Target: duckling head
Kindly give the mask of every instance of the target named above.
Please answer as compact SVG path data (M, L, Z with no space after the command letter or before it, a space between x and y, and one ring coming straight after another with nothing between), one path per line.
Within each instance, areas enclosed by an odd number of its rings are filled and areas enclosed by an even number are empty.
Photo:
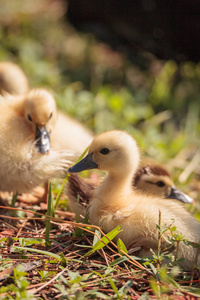
M187 203L192 203L193 199L175 187L171 176L163 167L156 165L146 165L148 166L141 167L137 172L135 177L134 178L134 184L137 188L150 194L156 195L165 198L176 199L182 202Z
M107 170L111 174L117 174L123 176L122 174L126 174L131 176L136 170L138 166L139 162L139 153L137 145L134 139L128 134L122 131L114 130L112 131L108 131L104 133L97 135L94 139L89 147L88 155L78 163L69 169L69 172L79 172L85 170L96 168L103 170Z
M55 101L52 95L47 91L43 89L35 89L27 93L25 97L24 108L24 116L27 121L30 125L35 133L36 146L37 146L39 152L44 154L49 152L50 148L50 134L52 130L55 125L57 117L56 106Z

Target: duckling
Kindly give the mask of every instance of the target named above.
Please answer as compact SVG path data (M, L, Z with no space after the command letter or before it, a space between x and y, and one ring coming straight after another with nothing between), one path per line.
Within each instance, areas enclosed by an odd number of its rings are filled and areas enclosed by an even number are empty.
M43 89L35 89L29 91L27 94L19 96L9 95L0 98L0 117L1 121L0 140L0 190L3 191L14 192L18 191L19 193L28 192L38 185L45 182L49 179L53 177L63 176L65 173L65 169L68 165L70 152L60 150L50 149L50 134L56 122L56 107L54 98L49 92Z
M6 92L11 94L22 95L29 91L29 85L28 80L22 69L17 65L11 62L5 62L7 61L3 62L0 62L0 94L1 94Z
M193 199L178 189L176 187L173 182L172 178L168 171L161 166L157 165L146 165L144 166L139 168L136 173L133 180L133 185L138 189L145 192L149 194L156 195L165 198L172 199L176 199L182 202L187 203L192 203Z
M57 116L56 106L55 101L52 95L47 91L43 89L36 89L28 91L28 93L22 96L13 96L9 94L1 99L0 105L1 113L0 111L1 120L6 122L10 118L15 117L19 117L24 118L27 126L22 130L26 131L29 130L29 132L35 135L36 146L39 152L44 153L44 154L50 150L50 134L56 122Z
M142 191L148 194L158 196L167 199L176 199L182 202L187 203L192 203L194 200L174 186L172 178L168 171L161 166L157 165L147 165L139 168L133 178L133 186ZM86 211L96 185L87 180L87 181L83 179L76 174L71 174L68 179L67 186L67 192L70 210L76 213L77 209L77 196L80 195L79 206L78 211L81 219L86 215Z
M159 221L159 210L161 213L161 226L173 224L177 229L177 233L183 233L184 237L192 242L198 243L200 234L200 225L196 219L188 213L181 203L177 201L167 201L162 198L155 196L148 196L132 187L132 179L137 170L140 158L138 147L135 140L131 136L125 132L116 130L117 131L109 131L96 136L89 147L88 155L78 163L67 170L72 173L95 168L102 170L106 170L108 174L99 186L94 191L88 210L89 221L93 224L102 227L106 234L120 224L123 230L116 236L121 239L127 247L138 246L142 248L137 255L141 257L148 253L151 247L156 252L158 248L158 235L156 226ZM186 245L181 241L179 245L178 258L182 257L185 259L182 265L185 268L192 268L196 252L195 248ZM162 237L161 242L161 249L165 248L168 244L167 239L170 231L166 231ZM200 256L198 256L198 266L200 266Z
M73 158L75 162L78 158L86 148L93 138L92 132L77 121L71 118L65 113L58 111L57 114L57 119L55 124L54 129L51 135L51 142L53 147L58 148L64 150L70 150L74 152ZM28 92L29 88L28 80L26 76L22 70L16 64L9 62L0 62L0 94L5 94L5 92L18 95L22 95Z

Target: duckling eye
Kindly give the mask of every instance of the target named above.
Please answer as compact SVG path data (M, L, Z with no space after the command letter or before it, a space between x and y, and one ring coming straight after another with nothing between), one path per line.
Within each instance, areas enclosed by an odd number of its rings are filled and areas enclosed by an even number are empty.
M105 155L109 153L111 151L107 148L102 148L100 151L101 154Z
M53 113L51 112L49 116L49 121L52 117Z
M162 187L166 185L165 184L163 181L159 181L156 183L158 187Z
M31 123L32 121L32 119L29 113L28 115L28 119Z

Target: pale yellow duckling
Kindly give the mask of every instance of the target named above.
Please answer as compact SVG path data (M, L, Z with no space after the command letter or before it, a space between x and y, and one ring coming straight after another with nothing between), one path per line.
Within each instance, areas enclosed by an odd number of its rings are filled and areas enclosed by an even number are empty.
M75 161L82 153L91 142L93 138L93 133L79 122L71 118L65 113L58 111L57 114L57 119L51 137L51 142L52 146L64 150L70 150L74 152L73 160ZM4 95L6 92L12 94L18 95L22 95L28 92L29 88L28 80L26 76L19 66L13 63L9 62L0 62L0 94Z
M0 98L0 118L1 122L0 139L0 191L27 192L34 187L45 182L49 179L53 177L63 176L66 168L69 162L69 155L67 151L50 150L50 134L56 122L56 106L53 96L47 91L43 89L35 89L24 95L18 96L13 96L9 95Z
M168 171L161 166L157 165L148 165L141 167L137 170L135 175L133 179L133 186L145 193L152 195L158 196L164 198L168 200L175 199L185 203L192 203L193 199L175 187L171 176ZM78 195L80 196L79 203L78 211L81 220L86 214L86 211L93 194L93 192L97 185L97 183L93 184L91 180L85 180L76 174L71 174L68 179L67 186L68 203L69 207L72 212L77 212L77 199Z
M143 256L151 248L156 252L158 247L158 234L156 226L159 219L159 211L161 211L161 226L167 225L170 226L173 220L178 232L183 234L185 238L192 242L198 243L200 235L200 225L196 219L187 212L180 202L171 200L170 202L158 197L146 195L132 188L132 178L138 167L139 161L139 153L137 145L134 139L126 133L121 131L109 131L95 137L89 148L88 155L77 164L70 168L68 172L78 172L89 169L96 168L109 171L106 177L103 181L95 190L91 201L88 210L89 219L92 224L102 227L106 233L110 231L121 224L123 231L118 234L117 238L121 238L127 247L133 246L141 246L142 248L138 255ZM196 254L196 249L186 245L180 241L178 257L184 257L183 268L192 268L194 259ZM163 236L160 247L164 248L168 243ZM200 264L200 257L198 257L198 267ZM165 237L170 234L167 230Z
M2 94L5 92L12 94L21 95L26 93L29 89L28 79L22 70L19 66L11 62L5 62L0 62L0 94Z

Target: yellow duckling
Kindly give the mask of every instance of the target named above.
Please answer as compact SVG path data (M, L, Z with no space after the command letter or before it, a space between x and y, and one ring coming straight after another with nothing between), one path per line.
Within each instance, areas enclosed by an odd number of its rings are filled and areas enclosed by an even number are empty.
M95 190L91 201L88 210L89 219L92 224L102 227L106 233L110 231L121 224L123 231L119 233L117 237L122 239L127 247L133 246L138 246L142 247L138 254L140 256L144 256L146 252L151 248L156 252L158 248L158 234L156 226L159 221L159 211L161 211L161 226L165 225L170 226L173 219L178 233L182 233L189 241L198 243L200 235L200 225L196 219L187 212L180 202L171 200L170 202L158 197L146 195L132 188L132 179L138 167L139 161L139 153L137 145L134 139L127 133L120 131L109 131L95 137L89 148L88 155L78 163L69 169L69 172L78 172L89 169L96 168L109 171L107 175L103 181ZM184 257L183 268L192 268L196 253L195 248L186 245L181 241L179 245L178 257ZM165 248L168 243L166 239L169 234L167 230L161 240L161 247ZM198 257L198 267L200 264L200 257Z
M12 94L20 95L24 94L29 90L29 86L27 78L22 69L15 64L11 62L0 62L0 94L2 94L5 92Z
M50 134L56 122L56 107L54 99L50 93L43 89L35 89L24 95L18 96L13 96L9 95L0 98L0 117L1 121L0 140L1 140L0 147L0 191L26 192L30 191L33 187L45 182L50 178L64 175L64 171L69 162L69 153L62 151L50 150Z
M161 166L157 165L148 165L141 167L137 170L135 175L133 179L133 186L142 191L148 194L158 196L167 199L176 199L182 202L187 203L192 203L193 199L175 187L171 176L168 171ZM67 186L67 192L70 210L76 213L77 209L77 199L78 195L80 195L78 212L81 219L86 215L87 208L97 184L92 183L90 180L85 180L80 177L76 174L71 174L68 179Z
M60 111L57 112L57 117L53 132L52 131L51 140L52 146L64 150L70 150L74 152L73 160L76 160L91 142L93 138L92 132L77 121L71 118L66 114ZM0 94L4 95L6 92L11 94L22 95L29 91L29 87L28 80L26 76L22 70L16 64L9 62L0 62Z

